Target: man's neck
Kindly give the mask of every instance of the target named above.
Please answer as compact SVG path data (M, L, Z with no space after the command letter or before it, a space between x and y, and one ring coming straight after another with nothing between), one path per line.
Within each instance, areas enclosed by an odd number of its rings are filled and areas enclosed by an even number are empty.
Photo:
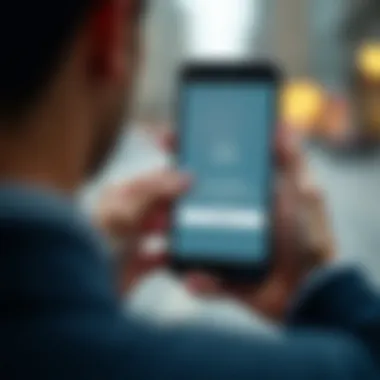
M56 191L68 194L72 194L82 182L86 164L86 142L85 135L81 134L82 126L79 117L76 123L75 118L65 117L60 113L46 112L28 122L13 128L0 128L0 181L23 183L52 189Z

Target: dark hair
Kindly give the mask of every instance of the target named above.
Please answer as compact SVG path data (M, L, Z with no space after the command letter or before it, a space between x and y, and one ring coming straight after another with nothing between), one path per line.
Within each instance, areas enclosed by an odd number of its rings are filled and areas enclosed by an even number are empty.
M70 43L86 18L99 4L101 0L7 0L2 3L0 18L0 47L1 51L0 66L0 119L7 119L16 117L24 111L33 101L45 87L56 71L60 63L65 60L66 48ZM135 1L138 6L145 7L146 0L124 0L128 1Z

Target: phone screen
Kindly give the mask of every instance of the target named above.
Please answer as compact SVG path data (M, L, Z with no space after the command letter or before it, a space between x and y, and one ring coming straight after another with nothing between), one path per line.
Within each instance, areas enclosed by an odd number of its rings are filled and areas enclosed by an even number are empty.
M270 249L270 238L272 203L273 146L276 106L276 83L268 81L244 79L240 81L188 81L183 84L181 91L181 109L179 123L179 141L178 161L180 168L191 174L195 180L191 190L177 202L174 212L172 250L179 259L222 263L253 264L266 260Z

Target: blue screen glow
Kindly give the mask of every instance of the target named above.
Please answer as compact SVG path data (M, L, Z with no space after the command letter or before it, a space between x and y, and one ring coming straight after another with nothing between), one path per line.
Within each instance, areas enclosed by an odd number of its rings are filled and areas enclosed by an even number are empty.
M191 83L183 88L181 101L183 109L180 122L180 141L179 166L194 176L194 185L189 193L179 200L174 213L173 250L182 259L189 258L204 261L238 262L247 263L260 261L266 258L269 240L271 203L272 199L270 179L272 167L272 154L271 147L273 139L276 89L272 83L248 82L215 83Z

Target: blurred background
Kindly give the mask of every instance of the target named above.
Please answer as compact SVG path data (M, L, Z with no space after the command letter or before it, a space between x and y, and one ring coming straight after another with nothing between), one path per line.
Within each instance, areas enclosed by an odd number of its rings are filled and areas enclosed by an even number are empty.
M89 209L105 185L138 175L145 171L168 164L170 160L154 143L154 132L165 125L175 129L174 117L178 68L185 60L224 58L240 60L245 59L268 58L278 63L287 77L282 92L279 122L293 128L304 143L306 156L312 176L324 192L329 213L336 236L339 260L355 261L368 270L374 279L380 281L380 256L376 251L380 244L380 138L380 22L380 2L373 0L152 0L144 31L146 52L134 106L132 130L121 138L120 143L104 173L84 190L83 203ZM168 274L158 273L139 286L132 298L135 309L163 320L193 316L201 321L213 321L264 329L265 323L253 317L239 306L227 301L204 304L191 298ZM157 305L157 296L163 301Z

